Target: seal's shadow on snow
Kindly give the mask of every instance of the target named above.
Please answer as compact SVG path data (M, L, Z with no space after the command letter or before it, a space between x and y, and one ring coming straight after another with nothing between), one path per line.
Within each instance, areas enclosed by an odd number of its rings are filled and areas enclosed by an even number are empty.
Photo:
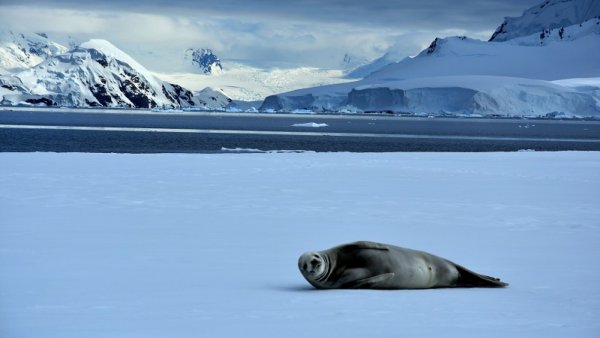
M283 286L281 285L271 287L279 291L294 292L297 292L317 291L319 290L310 285L301 285L300 284L296 285Z

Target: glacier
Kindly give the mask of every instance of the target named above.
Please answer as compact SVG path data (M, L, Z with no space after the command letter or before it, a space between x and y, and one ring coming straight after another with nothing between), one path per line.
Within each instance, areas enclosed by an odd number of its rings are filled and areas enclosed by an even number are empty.
M590 83L584 91L578 86L569 86L560 81L555 82L510 77L471 75L457 76L424 77L370 84L339 86L324 88L323 92L298 91L296 95L272 96L266 99L261 109L273 109L279 111L291 111L302 108L307 109L330 111L353 108L361 112L380 111L461 114L495 114L506 115L508 111L513 115L542 115L552 112L561 113L576 112L582 115L594 115L600 113L598 106L597 96L600 89L600 78L586 80ZM350 91L333 92L342 88Z

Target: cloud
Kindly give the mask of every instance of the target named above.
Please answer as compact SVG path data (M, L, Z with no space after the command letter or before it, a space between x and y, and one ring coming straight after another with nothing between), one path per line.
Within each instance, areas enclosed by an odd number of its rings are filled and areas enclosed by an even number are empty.
M92 11L71 10L67 9L56 10L50 9L32 8L21 6L2 6L0 12L0 24L4 28L11 29L17 31L43 31L51 33L59 32L60 33L68 32L84 34L92 34L102 29L103 25L103 20L98 14Z
M203 1L181 0L148 0L144 2L107 0L102 2L83 2L71 0L50 0L46 1L26 0L4 0L0 10L0 26L18 31L46 32L53 38L64 43L69 39L83 41L94 37L107 39L152 69L163 71L173 70L181 59L185 49L190 47L211 48L224 59L235 59L262 66L275 65L301 65L331 68L338 66L346 52L368 59L378 58L391 47L399 55L414 55L429 44L435 36L466 35L477 38L487 38L502 19L502 13L516 15L523 11L526 3L534 0L469 0L457 0L450 3L440 0L403 1L375 0L345 1L303 0L289 1L263 0L245 1L237 0Z

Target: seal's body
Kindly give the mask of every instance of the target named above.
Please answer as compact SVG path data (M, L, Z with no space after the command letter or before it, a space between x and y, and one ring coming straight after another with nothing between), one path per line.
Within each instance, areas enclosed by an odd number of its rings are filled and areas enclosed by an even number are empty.
M503 287L509 285L496 278L478 274L443 258L424 252L395 246L372 242L361 241L335 247L327 250L315 252L307 252L301 256L298 263L301 272L310 284L319 289L354 288L379 289L419 289L449 287Z

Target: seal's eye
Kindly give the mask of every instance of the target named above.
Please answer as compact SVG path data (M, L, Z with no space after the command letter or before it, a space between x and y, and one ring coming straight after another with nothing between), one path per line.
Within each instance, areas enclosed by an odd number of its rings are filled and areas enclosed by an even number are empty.
M307 266L306 262L303 266L303 269L306 270L307 270Z
M319 260L315 259L312 259L310 263L313 265L317 264L318 262L319 264Z

